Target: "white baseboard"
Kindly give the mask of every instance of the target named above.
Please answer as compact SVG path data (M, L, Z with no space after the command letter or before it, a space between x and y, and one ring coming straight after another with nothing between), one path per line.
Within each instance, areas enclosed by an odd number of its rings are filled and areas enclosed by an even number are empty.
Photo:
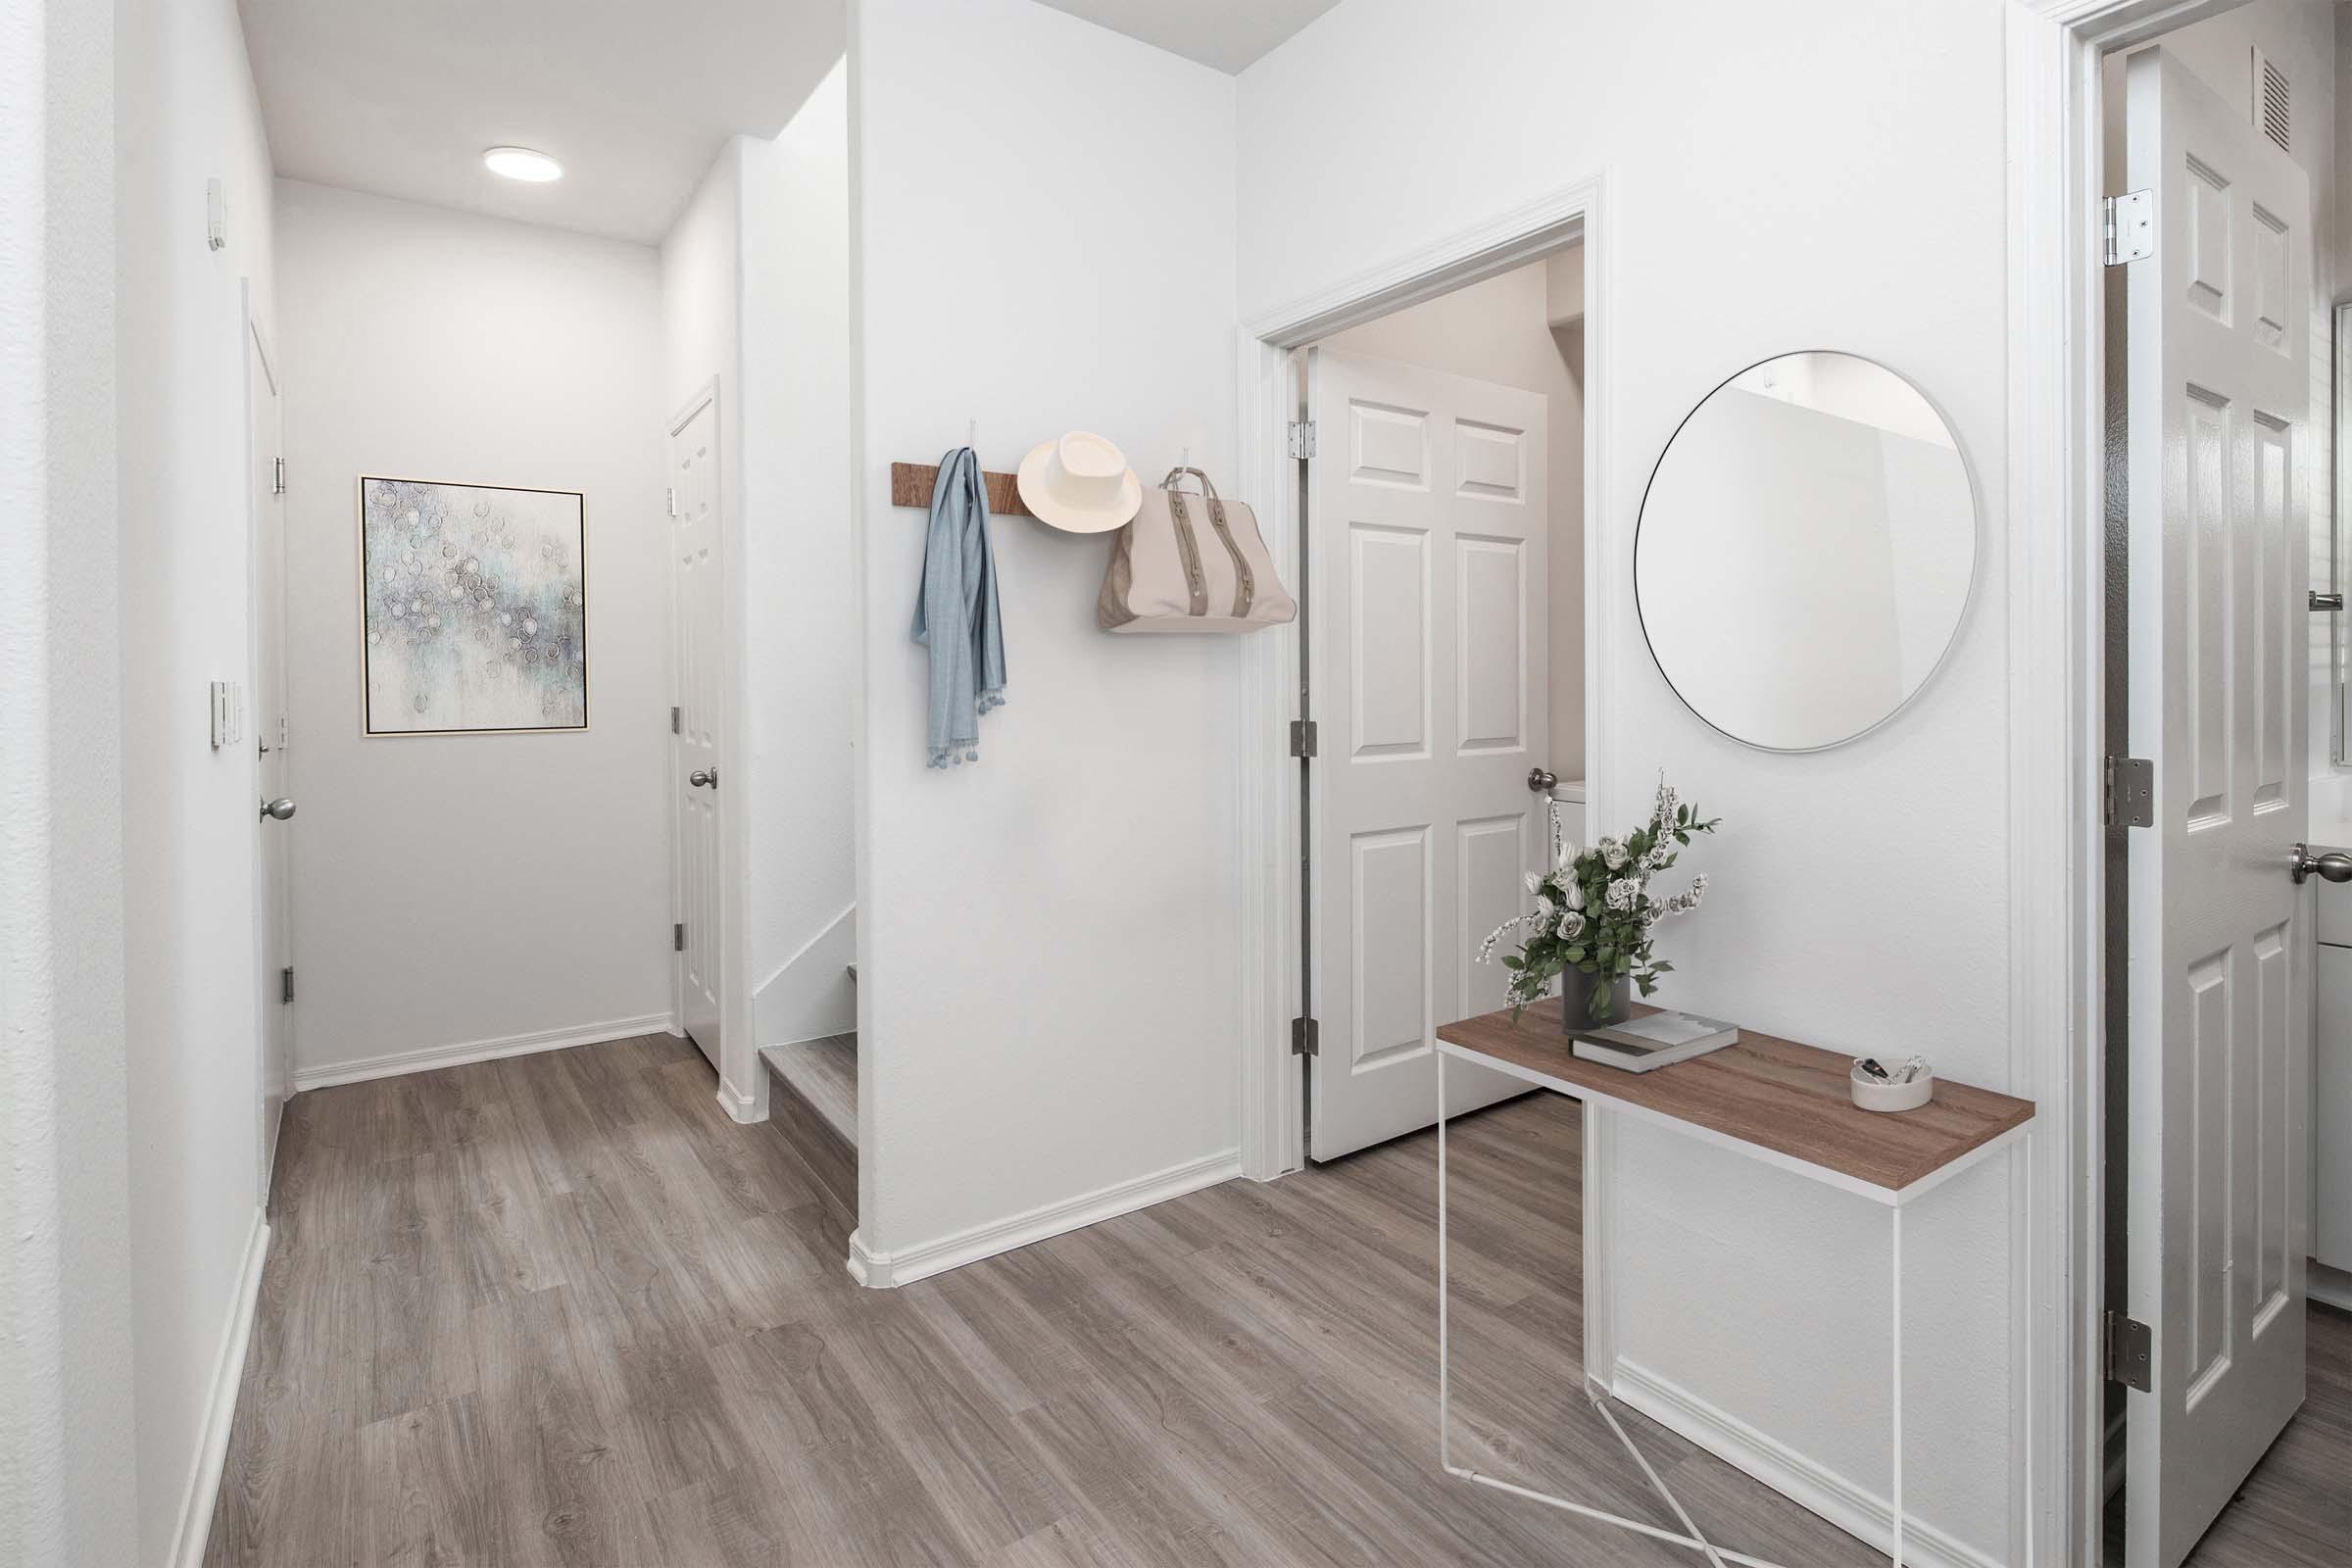
M1621 1358L1616 1363L1613 1394L1629 1406L1751 1476L1880 1551L1890 1551L1892 1512L1890 1502L1654 1373ZM1905 1510L1904 1562L1917 1568L2003 1568L1997 1556L1971 1546Z
M897 1251L885 1253L870 1251L854 1232L848 1267L853 1277L871 1289L893 1288L1241 1176L1241 1152L1230 1150Z
M296 1069L292 1081L296 1092L501 1058L661 1033L681 1033L670 1014L664 1013L428 1048Z
M2314 1260L2309 1260L2307 1272L2307 1296L2311 1298L2343 1310L2352 1311L2352 1273Z
M754 1124L769 1119L764 1095L741 1091L722 1075L720 1080L716 1098L731 1119L740 1124ZM761 1088L764 1088L765 1071L761 1068Z
M205 1556L216 1498L223 1472L239 1390L259 1302L259 1288L268 1253L270 1231L264 1210L257 1205L240 1268L238 1290L225 1324L207 1399L199 1448L186 1486L169 1563L174 1568L199 1568Z

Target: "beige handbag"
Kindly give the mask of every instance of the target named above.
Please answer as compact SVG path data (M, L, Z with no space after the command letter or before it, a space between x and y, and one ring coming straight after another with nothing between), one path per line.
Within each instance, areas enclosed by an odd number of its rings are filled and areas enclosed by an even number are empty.
M1191 466L1171 469L1159 487L1146 492L1139 513L1119 531L1098 602L1098 627L1110 632L1247 632L1294 620L1297 602L1284 589L1250 507L1221 500L1203 472ZM1178 488L1186 474L1199 480L1202 495L1190 497Z

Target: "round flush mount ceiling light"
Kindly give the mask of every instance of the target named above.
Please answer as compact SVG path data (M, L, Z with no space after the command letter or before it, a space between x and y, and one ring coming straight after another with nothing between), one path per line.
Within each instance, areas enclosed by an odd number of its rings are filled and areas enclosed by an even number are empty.
M512 146L488 148L482 155L484 166L491 172L508 178L528 182L549 182L563 177L563 167L554 158L535 150Z

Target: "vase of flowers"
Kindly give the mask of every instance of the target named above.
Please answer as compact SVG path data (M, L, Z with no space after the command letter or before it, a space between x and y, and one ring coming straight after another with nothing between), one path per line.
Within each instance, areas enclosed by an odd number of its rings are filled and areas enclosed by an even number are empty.
M1479 958L1493 962L1497 946L1514 933L1521 934L1517 952L1499 955L1499 961L1513 973L1506 992L1514 1014L1547 994L1553 979L1565 976L1563 1018L1568 1031L1622 1020L1630 1012L1632 988L1646 998L1673 964L1653 956L1654 931L1660 921L1698 907L1708 883L1701 873L1684 891L1662 898L1651 894L1651 878L1672 867L1694 834L1714 832L1720 820L1703 818L1661 780L1647 823L1621 838L1604 837L1589 849L1562 843L1554 820L1555 870L1547 875L1527 874L1528 889L1539 906L1501 925L1485 939Z

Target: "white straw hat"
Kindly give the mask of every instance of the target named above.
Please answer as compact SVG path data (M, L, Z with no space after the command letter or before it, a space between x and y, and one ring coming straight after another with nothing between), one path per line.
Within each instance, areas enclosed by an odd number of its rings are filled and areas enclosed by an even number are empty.
M1091 432L1073 431L1035 447L1020 461L1016 488L1025 506L1044 522L1068 532L1095 533L1120 528L1136 515L1142 503L1142 483L1114 443Z

